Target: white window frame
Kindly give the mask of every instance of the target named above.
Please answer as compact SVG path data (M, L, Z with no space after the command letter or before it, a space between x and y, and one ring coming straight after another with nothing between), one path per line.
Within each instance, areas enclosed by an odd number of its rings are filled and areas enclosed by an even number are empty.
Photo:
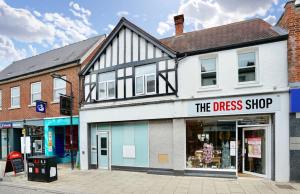
M2 90L0 88L0 110L2 110Z
M58 90L65 89L66 93L67 91L67 83L65 83L65 87L61 87L55 88L55 80L61 80L58 78L53 78L53 95L52 93L53 97L52 95L53 101L54 102L59 102L60 101L59 97L58 99L55 99L55 92ZM62 76L62 78L66 80L66 76Z
M19 108L21 107L20 103L21 105L20 97L21 95L20 94L21 90L20 92L20 86L15 86L17 87L12 87L11 90L11 108ZM14 105L13 107L13 99L15 98L19 98L19 104L18 105ZM19 95L15 96L13 96L13 89L18 89L19 93Z
M33 95L36 94L40 94L40 99L39 99L40 101L42 96L41 91L41 82L35 82L31 83L31 94L30 92L31 100L31 105L35 105L37 103L33 101ZM33 85L37 85L35 84L39 84L39 92L33 92Z
M259 84L260 80L260 76L259 61L258 48L250 48L246 49L242 49L237 51L237 80L238 86L242 86L241 87L249 85L254 85ZM242 54L246 54L248 53L254 53L255 55L255 66L254 64L255 70L255 80L251 81L240 82L239 79L239 69L243 69L239 67L239 55Z
M98 82L98 98L99 100L114 99L116 98L116 93L115 79L112 79L110 80ZM114 93L115 95L113 97L109 97L108 94L108 83L114 83ZM103 84L105 84L105 97L100 98L100 92L99 88L101 84L105 83Z
M149 73L151 74L147 74L136 76L135 79L135 94L138 96L143 95L147 95L156 94L156 89L157 91L156 84L156 73ZM154 76L155 77L154 82L155 80L154 86L155 84L155 88L154 92L148 92L147 89L148 91L147 84L147 78L151 76ZM137 93L137 78L141 78L140 77L144 78L142 79L143 81L143 91L141 93Z
M200 82L200 87L201 89L218 88L219 82L219 78L218 80L219 75L218 70L218 57L214 54L215 55L210 55L205 57L201 57L200 60L200 79L199 84ZM202 75L207 73L211 73L214 72L216 73L216 84L214 85L208 85L206 86L202 85ZM211 59L215 59L215 71L206 72L202 72L202 60L208 60Z

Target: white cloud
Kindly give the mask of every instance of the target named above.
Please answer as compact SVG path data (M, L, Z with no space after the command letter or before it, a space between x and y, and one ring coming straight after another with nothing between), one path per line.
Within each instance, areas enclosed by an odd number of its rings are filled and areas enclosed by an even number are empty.
M120 17L124 17L129 15L129 12L127 11L119 11L118 13L117 11L117 16Z
M109 32L113 30L115 27L116 26L112 24L108 24L106 28L104 28L104 30Z
M19 60L26 57L26 50L24 49L19 49L15 48L15 46L12 40L5 36L0 35L0 62L1 60L0 66L0 70L4 68L6 63L7 64L8 64L12 62L12 61Z
M272 15L270 15L265 18L264 19L264 20L272 25L276 25L275 24L277 20L276 16Z
M258 16L261 17L265 16L273 4L278 4L278 0L253 0L249 1L233 0L182 0L178 9L176 13L169 14L167 19L158 23L157 31L161 36L174 28L173 16L179 14L184 14L185 18L185 26L192 26L195 30L199 29L212 27L230 23L243 20L249 18Z
M34 56L38 54L37 49L30 44L29 43L28 47L30 51L32 56Z
M91 16L91 11L82 7L78 4L70 1L69 10L73 13L74 17L67 17L60 13L41 13L36 10L32 11L32 12L26 9L12 7L4 2L3 0L0 0L0 35L2 38L2 44L0 54L0 58L6 58L8 52L12 54L10 56L11 60L0 60L0 66L9 64L9 61L16 60L27 56L27 54L36 54L36 50L32 45L25 49L19 49L15 48L14 41L22 43L35 43L50 49L59 47L78 41L85 39L97 33L93 28L88 18ZM7 46L3 46L5 41ZM27 49L29 53L25 53ZM18 55L16 51L20 52Z

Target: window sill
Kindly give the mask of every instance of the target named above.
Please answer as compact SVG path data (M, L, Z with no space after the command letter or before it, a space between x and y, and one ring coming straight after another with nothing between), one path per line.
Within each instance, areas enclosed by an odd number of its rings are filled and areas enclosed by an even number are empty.
M59 104L61 102L57 101L52 101L51 104Z
M8 110L21 109L21 107L19 106L17 107L12 107L8 108Z
M29 104L31 105L28 105L28 107L35 107L37 105L33 104Z
M197 90L198 93L212 91L221 91L222 89L218 87L202 87Z
M237 84L239 85L235 87L235 89L250 88L257 87L261 87L264 85L257 83L247 83L243 84Z

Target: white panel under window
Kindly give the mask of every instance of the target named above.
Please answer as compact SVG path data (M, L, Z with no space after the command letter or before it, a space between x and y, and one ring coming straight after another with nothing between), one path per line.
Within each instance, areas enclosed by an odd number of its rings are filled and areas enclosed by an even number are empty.
M100 59L100 69L103 69L104 68L104 64L105 56L104 54L101 54Z
M124 75L124 69L118 69L118 77L123 77Z
M90 91L90 85L85 85L85 101L88 96Z
M152 59L154 56L154 48L153 44L149 43L148 44L148 59Z
M119 64L123 64L124 62L124 30L120 30L119 35Z
M117 39L116 37L113 41L112 46L112 55L113 53L112 60L112 64L113 66L117 64L117 56L118 58L117 51Z
M94 70L98 70L99 68L99 60L96 60L94 64Z
M132 97L133 96L132 93L132 79L130 78L128 79L126 79L126 97Z
M146 55L146 49L145 51L146 43L145 39L141 38L140 39L140 60L145 60L146 58L145 53Z
M138 59L138 35L135 33L133 33L133 61L137 61Z
M168 69L175 69L175 60L168 60Z
M164 94L162 93L166 93L166 83L164 79L160 76L159 77L159 93ZM162 74L165 78L165 73L163 73Z
M161 71L162 70L166 70L166 62L164 61L159 61L159 70Z
M91 99L96 100L96 87L92 90L91 95Z
M128 67L127 69L126 67L126 76L131 76L132 74L132 67Z
M175 81L176 83L175 75L175 71L172 71L168 73L168 80L170 84L171 84L174 89L175 89Z
M106 67L110 67L111 65L111 51L112 49L110 45L109 45L106 50Z
M118 80L118 98L124 98L124 80Z
M128 29L126 29L126 63L131 62L131 31Z

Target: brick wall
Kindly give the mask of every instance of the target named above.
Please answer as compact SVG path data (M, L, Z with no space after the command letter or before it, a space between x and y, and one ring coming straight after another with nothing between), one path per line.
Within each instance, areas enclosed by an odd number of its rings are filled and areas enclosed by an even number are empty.
M2 84L0 82L0 90L2 90L2 110L0 110L0 121L20 120L27 119L41 118L50 117L57 117L61 116L59 112L59 103L53 103L53 79L50 75L55 72L62 75L66 75L67 80L71 81L73 85L74 99L74 115L78 115L78 101L79 91L78 87L79 79L78 74L80 70L80 65L74 66L59 70L55 70L36 76L8 83ZM47 109L46 114L40 113L35 113L35 107L30 106L31 96L31 83L41 81L42 100L47 102ZM11 96L10 87L20 86L20 92L21 96L20 101L21 108L17 109L9 109L11 106ZM70 95L70 87L67 83L67 94Z
M287 3L285 7L285 11L281 19L279 20L278 25L283 28L287 30L289 34L288 43L288 53L289 75L289 81L290 83L295 82L300 82L300 7L296 7L294 1L291 1Z

